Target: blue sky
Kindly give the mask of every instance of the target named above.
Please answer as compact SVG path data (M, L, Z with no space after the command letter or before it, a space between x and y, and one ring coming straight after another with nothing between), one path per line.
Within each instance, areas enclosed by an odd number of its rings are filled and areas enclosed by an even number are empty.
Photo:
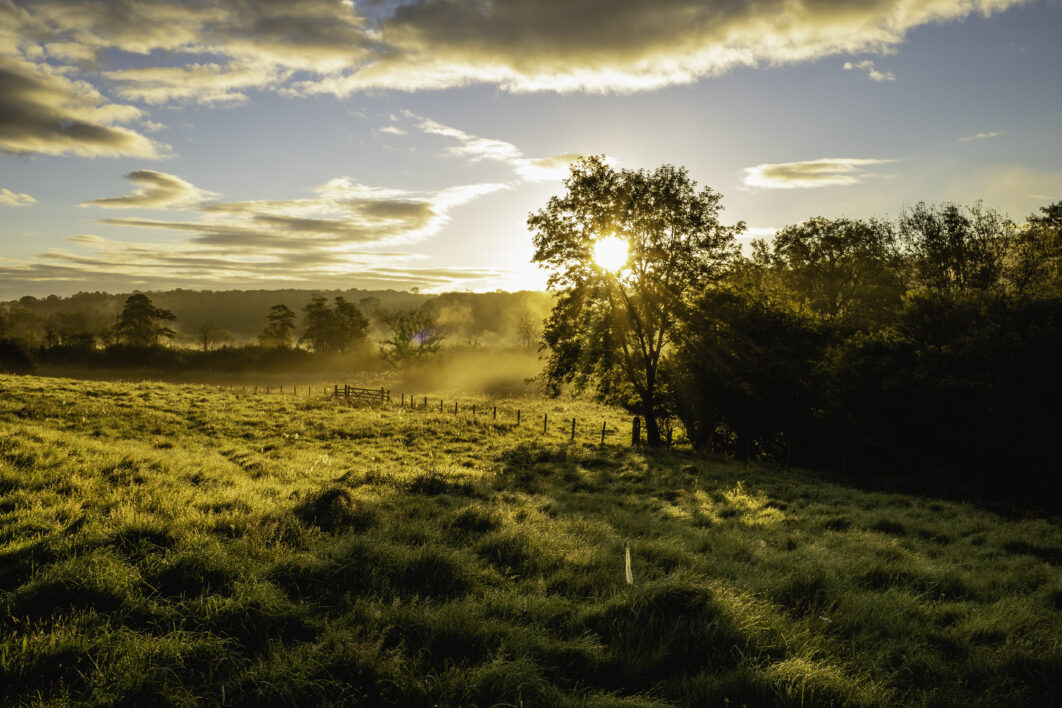
M1062 3L1007 0L728 0L716 2L607 0L464 0L237 2L233 0L134 3L119 12L114 2L0 2L0 298L94 290L193 288L383 287L449 290L540 287L542 278L531 265L526 216L559 191L567 163L580 154L606 154L620 167L686 166L695 180L724 194L725 218L746 221L754 237L813 216L891 216L916 201L984 202L1020 220L1040 206L1062 199Z

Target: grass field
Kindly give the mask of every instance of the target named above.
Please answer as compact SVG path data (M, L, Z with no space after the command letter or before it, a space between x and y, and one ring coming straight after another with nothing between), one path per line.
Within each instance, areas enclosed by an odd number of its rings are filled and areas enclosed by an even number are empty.
M626 415L586 403L525 399L499 400L499 421L481 412L496 402L482 399L474 420L464 400L461 412L352 409L319 397L246 394L203 387L0 376L0 704L112 704L600 706L731 705L1051 705L1062 688L1062 531L1057 518L1005 518L967 504L841 487L805 472L744 465L677 451L650 453L628 447ZM624 580L624 541L630 542L634 583ZM620 432L598 445L602 421ZM578 441L569 442L572 416L581 420ZM543 436L542 414L555 421Z

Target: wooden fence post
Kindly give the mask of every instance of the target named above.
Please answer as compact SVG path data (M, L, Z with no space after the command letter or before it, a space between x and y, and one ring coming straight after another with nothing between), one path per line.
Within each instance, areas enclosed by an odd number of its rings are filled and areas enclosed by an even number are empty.
M632 446L636 447L640 445L641 425L640 417L634 416L632 423Z
M455 416L458 412L458 401L455 401L454 412Z
M603 421L602 425L601 434L601 443L603 446L605 442L606 428L606 422Z
M426 411L427 410L428 404L428 400L427 396L424 396L423 401L423 407Z
M521 412L518 408L517 412L516 425L518 426L520 425L521 417Z
M548 414L544 414L543 429L543 434L546 434L547 432L548 418Z
M439 409L440 413L443 412L444 408L444 403L443 399L440 399L440 407Z
M497 418L497 409L496 405L494 406L493 407L493 419L496 420Z
M576 429L576 418L574 417L572 418L571 435L571 440L573 443L575 439Z
M475 417L476 413L476 405L474 402L472 405L472 416Z

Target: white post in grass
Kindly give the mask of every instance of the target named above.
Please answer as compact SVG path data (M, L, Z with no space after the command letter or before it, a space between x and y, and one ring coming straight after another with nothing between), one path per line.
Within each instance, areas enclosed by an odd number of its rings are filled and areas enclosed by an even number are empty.
M627 584L633 584L633 579L631 563L630 545L629 540L625 540L624 546L625 556L625 572Z

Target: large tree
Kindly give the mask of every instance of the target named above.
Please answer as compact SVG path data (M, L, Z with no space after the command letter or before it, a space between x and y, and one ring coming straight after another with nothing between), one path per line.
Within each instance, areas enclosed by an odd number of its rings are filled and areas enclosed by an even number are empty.
M300 342L306 342L317 352L328 352L342 354L350 352L365 342L369 324L356 304L347 301L341 296L334 298L334 305L330 307L324 296L316 296L304 307L305 319L305 327Z
M129 345L145 347L158 345L160 337L172 338L175 334L174 330L164 325L164 322L173 321L177 318L171 311L155 307L149 298L141 293L135 293L127 298L118 321L118 331L119 339Z
M788 299L799 303L828 320L866 326L883 323L898 310L903 292L899 252L893 228L886 222L816 217L797 225L786 226L775 235L769 250L759 247L754 250L754 261L764 262L779 279Z
M988 290L1001 284L1008 249L1016 226L998 210L983 208L980 203L968 208L949 203L938 206L919 203L902 213L898 221L898 235L913 266L916 283L926 290L943 293L965 293Z
M660 444L659 419L665 410L660 368L671 347L672 336L692 296L706 288L737 252L734 236L744 230L744 222L730 227L719 223L721 195L706 187L699 191L685 169L666 164L652 171L613 168L600 156L574 162L564 183L566 194L550 198L546 207L530 215L527 223L534 234L534 261L548 271L548 288L559 295L543 334L551 353L544 374L549 392L556 394L566 382L581 388L591 387L602 397L645 417L648 444Z

